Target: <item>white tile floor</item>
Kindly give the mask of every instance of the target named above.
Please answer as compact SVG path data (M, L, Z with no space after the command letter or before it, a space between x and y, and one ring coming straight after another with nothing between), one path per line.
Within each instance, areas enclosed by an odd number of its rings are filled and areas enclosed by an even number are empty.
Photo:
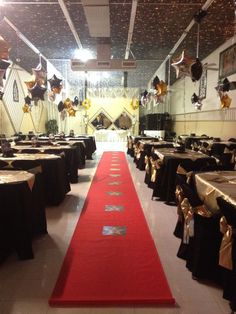
M82 314L181 314L221 314L230 313L228 302L222 298L222 291L216 287L199 283L191 279L191 273L186 269L184 261L175 256L179 245L179 240L172 235L176 221L176 207L168 206L160 202L151 200L151 191L144 183L144 172L137 170L131 158L127 157L129 165L144 212L156 245L171 289L177 303L175 307L161 307L149 308L141 307L83 308L52 308L48 306L48 299L54 286L71 237L82 208L93 175L102 152L106 150L119 150L126 151L125 143L112 143L97 143L97 151L93 160L86 162L86 168L79 171L79 183L71 185L71 191L60 206L47 208L48 235L33 240L33 247L35 254L35 259L27 261L18 261L15 255L10 256L0 267L0 314Z

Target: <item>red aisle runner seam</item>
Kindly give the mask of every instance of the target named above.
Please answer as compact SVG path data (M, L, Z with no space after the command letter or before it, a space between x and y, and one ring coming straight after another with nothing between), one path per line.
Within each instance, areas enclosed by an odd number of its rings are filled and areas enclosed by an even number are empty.
M88 193L81 215L76 227L53 292L48 303L53 306L112 305L173 305L175 301L172 295L167 281L153 240L150 233L130 174L124 152L105 152L102 156Z

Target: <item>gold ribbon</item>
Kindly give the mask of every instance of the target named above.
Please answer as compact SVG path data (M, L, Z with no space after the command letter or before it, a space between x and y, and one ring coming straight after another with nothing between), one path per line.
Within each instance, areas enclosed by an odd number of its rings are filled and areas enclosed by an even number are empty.
M154 161L151 157L150 159L151 165L151 182L155 182L156 180L157 171L156 166L155 159Z
M181 204L184 198L184 196L182 188L178 185L176 187L175 193L177 204L177 211L178 217L179 215L179 220L183 220L181 219L180 218L182 217L182 213Z
M189 185L193 172L194 171L191 171L187 172L183 167L179 165L176 172L177 174L184 175L187 177L187 182Z
M212 217L213 213L212 215L212 211L211 213L204 204L202 205L200 205L193 208L194 212L199 215L203 217L208 218Z
M194 211L187 198L184 198L180 205L184 216L184 229L183 238L183 242L187 244L189 243L189 238L194 236L194 232L193 225L194 221L193 217Z
M144 163L145 161L145 170L148 175L150 173L149 160L149 159L147 155L145 157Z
M232 270L233 268L232 256L232 252L233 236L232 238L233 233L236 233L236 230L232 228L232 226L228 224L226 219L225 216L222 216L220 220L220 230L223 235L223 236L219 253L219 265L227 269Z

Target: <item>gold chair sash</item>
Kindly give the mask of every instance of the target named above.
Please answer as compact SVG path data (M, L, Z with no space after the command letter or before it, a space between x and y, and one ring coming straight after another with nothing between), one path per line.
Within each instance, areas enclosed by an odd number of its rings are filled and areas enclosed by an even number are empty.
M187 172L184 168L179 165L176 172L177 174L184 175L187 177L187 182L189 185L190 181L191 177L192 177L193 171L191 171Z
M185 197L181 203L181 207L184 217L184 226L183 239L183 243L189 244L189 238L194 236L194 221L193 217L194 212L192 207L190 204L188 199L186 198Z
M176 187L175 193L177 204L177 213L179 217L179 221L180 219L181 216L182 218L182 213L181 204L184 198L184 196L182 188L178 185Z
M222 216L220 220L220 230L223 235L219 253L219 265L227 269L232 270L233 268L232 256L232 252L233 236L232 238L233 233L236 233L236 230L232 228L232 226L228 224L226 219L225 216Z
M146 154L144 162L145 164L145 170L148 175L150 172L149 162L149 158Z
M157 171L156 166L155 159L154 161L151 157L150 159L151 165L151 182L155 182L156 180Z

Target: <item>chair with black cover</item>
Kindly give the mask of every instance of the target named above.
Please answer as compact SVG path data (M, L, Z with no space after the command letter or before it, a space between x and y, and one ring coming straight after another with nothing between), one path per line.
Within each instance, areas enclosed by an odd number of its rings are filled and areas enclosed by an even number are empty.
M194 161L190 159L183 159L183 161L179 164L177 169L176 172L176 185L183 184L181 183L186 183L190 184L192 172L194 171Z
M235 142L236 144L236 138L229 138L228 141L231 142Z
M8 168L9 168L9 163L7 161L1 160L0 161L0 169L2 170Z
M212 280L218 283L220 276L221 270L218 264L220 242L222 237L219 228L219 221L221 216L220 212L216 214L212 214L202 203L194 189L191 189L189 185L183 183L181 186L184 197L187 198L193 214L194 225L193 230L193 234L188 238L189 242L185 244L186 234L182 241L177 256L186 259L186 266L192 273L193 278ZM185 211L186 213L186 206Z
M199 172L210 171L214 171L218 169L218 168L217 164L216 159L211 157L207 158L207 155L206 158L199 158L194 161L194 170Z
M230 306L232 311L236 311L236 206L232 204L227 201L222 197L218 197L217 200L218 205L223 215L221 222L221 227L222 225L221 231L224 233L222 243L220 250L220 263L223 269L223 297L230 301ZM232 253L228 255L228 259L221 258L227 255L225 250L228 246L228 248Z
M32 197L33 205L32 203L33 208L32 213L32 229L33 235L43 234L47 233L47 227L45 209L45 192L42 172L42 168L39 160L15 160L11 163L12 167L12 170L24 170L28 172L33 173L35 177L34 183L32 189Z

